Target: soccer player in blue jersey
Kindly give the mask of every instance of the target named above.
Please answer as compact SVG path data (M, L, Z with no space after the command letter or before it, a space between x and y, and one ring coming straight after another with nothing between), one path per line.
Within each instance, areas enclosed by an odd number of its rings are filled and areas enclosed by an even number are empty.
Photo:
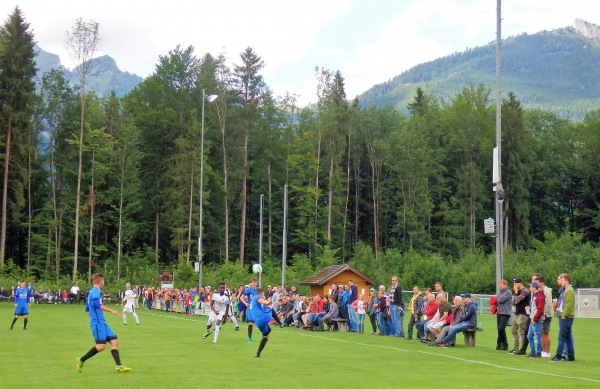
M255 296L257 283L257 279L253 278L248 286L244 291L241 297L242 302L246 307L246 312L247 312L246 316L248 324L248 343L252 343L252 332L255 321L253 318L251 310L252 306L253 297Z
M252 299L249 312L252 316L255 324L261 332L263 336L260 343L258 350L255 356L259 357L269 339L269 335L271 330L269 323L272 318L272 312L269 306L271 302L270 299L265 298L263 289L259 287L256 291L256 293Z
M104 276L101 274L95 274L93 277L94 286L89 293L86 310L90 318L90 325L96 345L89 350L85 355L77 359L77 370L81 373L84 362L106 348L106 342L110 343L111 348L111 352L116 364L116 371L125 373L131 371L131 369L122 365L120 359L117 336L108 325L105 320L103 311L108 312L119 317L119 312L109 308L102 304L102 290L104 286Z
M15 290L15 294L14 301L15 307L14 318L10 327L10 330L12 330L14 325L20 316L24 316L24 325L23 329L27 331L28 315L29 297L28 290L25 285L25 282L20 282L19 287Z

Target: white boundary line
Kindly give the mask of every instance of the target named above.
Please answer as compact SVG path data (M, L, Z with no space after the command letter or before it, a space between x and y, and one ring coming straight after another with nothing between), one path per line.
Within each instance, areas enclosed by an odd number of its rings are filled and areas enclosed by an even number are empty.
M541 375L559 378L585 381L589 382L600 383L600 380L583 377L569 376L546 372L516 368L480 361L467 359L440 353L434 353L425 351L404 349L396 347L370 344L340 339L334 339L315 335L307 333L297 333L296 335L316 338L328 340L336 342L352 344L362 346L389 349L404 352L413 352L437 357L440 356L445 358L487 366L507 370ZM286 333L290 333L287 330Z
M558 378L576 380L596 383L600 383L600 380L590 378L573 376L569 376L546 372L510 367L481 361L462 358L441 353L434 353L425 351L404 349L397 347L371 344L319 336L304 331L300 332L278 331L287 334L322 339L335 342L351 344L368 347L387 349L403 352L412 352L431 356L442 357L459 361L472 363L506 370L540 375ZM154 316L177 319L197 323L204 322L200 320L194 320L187 317L171 316L165 312L157 313L152 313L152 310L144 313ZM241 327L247 324L239 321ZM192 316L199 318L203 318L203 316Z

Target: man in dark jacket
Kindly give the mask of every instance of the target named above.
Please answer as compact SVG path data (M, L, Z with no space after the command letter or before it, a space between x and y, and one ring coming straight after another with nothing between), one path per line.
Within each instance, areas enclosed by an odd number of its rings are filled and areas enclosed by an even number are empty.
M506 329L511 315L512 301L512 294L508 287L508 282L504 279L499 282L499 293L496 300L497 314L497 343L496 350L508 350L508 342L506 333Z
M514 345L513 350L508 353L510 354L521 355L525 354L524 346L529 316L526 311L530 304L530 293L523 285L523 280L520 278L513 278L513 299L512 301L515 308L515 313L511 327Z
M444 348L448 347L455 337L457 333L476 328L477 326L477 316L475 304L472 303L470 293L465 293L463 296L463 304L458 309L454 311L454 316L453 323L450 327L446 336L442 339L442 343L437 346Z

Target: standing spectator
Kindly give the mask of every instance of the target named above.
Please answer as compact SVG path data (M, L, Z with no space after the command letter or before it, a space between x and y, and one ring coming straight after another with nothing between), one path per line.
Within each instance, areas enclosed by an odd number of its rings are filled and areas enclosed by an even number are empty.
M549 333L551 325L552 317L554 316L554 312L552 304L552 289L545 285L545 278L541 274L537 273L532 277L532 281L536 281L540 284L540 288L543 292L545 297L544 321L542 324L542 332L541 336L542 342L542 348L541 357L543 358L551 356L550 352L551 342Z
M573 288L571 284L571 276L566 273L561 273L558 277L557 281L562 290L560 293L558 300L557 311L560 315L559 320L559 325L558 346L555 356L549 361L554 362L558 362L562 360L561 357L565 348L567 349L567 356L565 361L575 361L573 340L572 335L572 327L574 319L575 309L575 296Z
M402 297L402 291L400 285L398 284L398 280L397 276L393 276L391 280L392 284L389 288L388 293L390 301L390 305L389 310L390 310L391 326L391 335L397 337L404 337L403 321L404 313L404 303Z
M77 297L79 292L79 288L76 284L72 284L71 288L70 289L70 303L72 304L76 304Z
M379 335L384 336L391 335L391 331L389 319L389 312L388 299L384 292L384 288L380 287L378 293L378 304L376 309L377 313L378 322L379 330Z
M358 321L356 313L352 305L358 298L358 289L356 285L352 282L354 281L350 280L347 283L349 292L348 297L348 303L347 308L348 316L349 332L358 332Z
M424 301L423 295L420 291L418 285L413 286L413 295L410 301L409 308L411 315L408 326L407 333L407 341L412 339L413 326L419 322L421 317L423 314L422 309Z
M118 305L123 300L124 296L123 297L123 292L119 289L116 294L115 297L115 304Z
M372 328L372 332L371 335L377 335L377 311L376 311L378 303L378 299L375 293L375 288L370 288L369 292L369 296L367 310L367 314L369 317Z
M512 301L512 294L508 288L508 282L503 279L499 281L499 293L496 299L497 313L497 343L496 350L502 350L504 351L508 349L508 342L506 333L506 329L511 315Z
M343 319L349 320L347 306L348 308L349 290L349 286L347 285L343 286L341 285L339 286L338 287L339 291L338 296L338 308L340 312L340 318Z
M520 355L525 355L523 348L526 334L528 315L525 308L529 306L529 291L523 287L523 282L521 278L513 278L513 296L512 303L515 308L515 313L511 327L514 345L513 350L509 352L509 354Z
M272 298L272 308L275 313L278 313L280 309L280 300L282 296L281 291L281 284L280 284L273 289Z
M354 309L357 316L358 333L364 333L364 322L366 310L368 303L365 299L364 294L361 294L357 300L352 303L352 308Z
M531 349L529 358L541 358L541 347L542 343L541 338L541 334L542 324L545 318L544 316L545 304L545 296L543 291L541 290L540 285L537 281L532 281L530 285L530 307L528 309L531 321L527 335Z
M28 299L30 304L33 304L35 299L35 289L31 282L29 282L26 288L28 295Z

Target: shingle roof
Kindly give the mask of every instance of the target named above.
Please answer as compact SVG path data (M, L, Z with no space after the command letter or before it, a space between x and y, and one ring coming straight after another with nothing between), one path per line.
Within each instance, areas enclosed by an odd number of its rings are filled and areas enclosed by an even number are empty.
M306 285L324 285L330 280L336 276L346 271L350 271L366 281L367 285L374 285L377 283L375 281L360 272L356 269L346 264L341 264L339 265L332 265L326 267L304 280L299 284Z

